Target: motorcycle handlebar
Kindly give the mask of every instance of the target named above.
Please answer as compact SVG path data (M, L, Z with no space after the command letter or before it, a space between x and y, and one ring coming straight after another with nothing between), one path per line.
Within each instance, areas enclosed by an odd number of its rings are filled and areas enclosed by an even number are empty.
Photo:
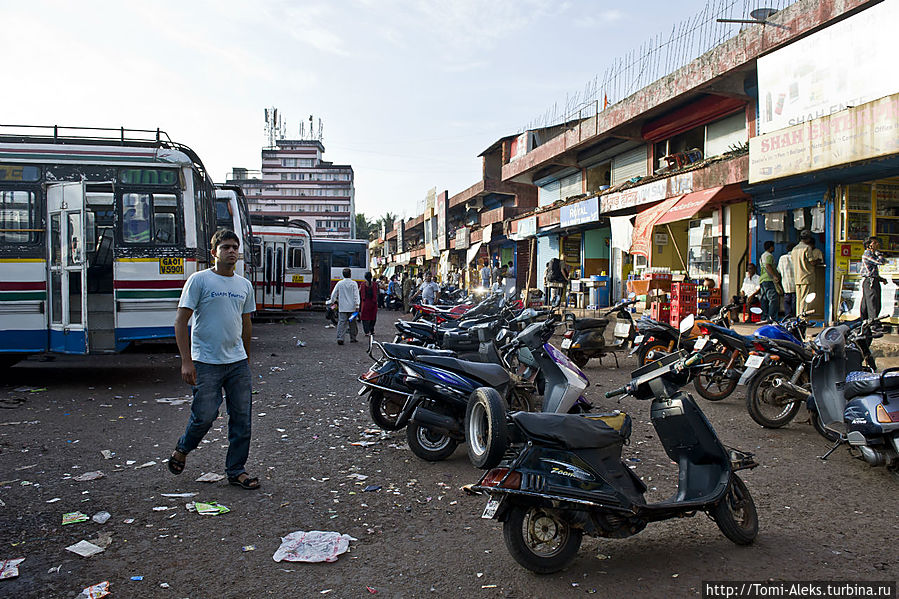
M606 398L611 398L619 395L623 395L628 393L628 389L629 385L627 385L617 389L606 392L605 395Z

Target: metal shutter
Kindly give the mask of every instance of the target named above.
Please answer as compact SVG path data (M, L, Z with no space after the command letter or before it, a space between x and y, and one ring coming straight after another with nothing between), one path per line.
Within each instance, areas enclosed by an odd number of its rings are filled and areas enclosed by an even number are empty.
M554 181L543 186L538 187L538 205L543 206L551 204L559 199L560 199L560 181Z
M647 152L648 146L644 145L615 156L612 160L612 185L616 185L637 176L643 177L647 175Z
M569 197L583 194L582 181L582 172L578 172L565 177L559 180L560 188L560 198L564 200Z

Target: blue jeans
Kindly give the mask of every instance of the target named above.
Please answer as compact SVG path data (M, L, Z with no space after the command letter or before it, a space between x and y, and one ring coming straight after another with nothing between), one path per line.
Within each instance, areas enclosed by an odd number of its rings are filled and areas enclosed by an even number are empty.
M236 477L245 472L244 467L248 457L251 434L251 419L252 405L251 375L247 359L229 364L211 364L194 362L197 374L197 384L193 388L193 398L189 420L184 435L179 439L176 449L185 454L195 449L211 427L218 415L219 408L223 400L222 389L225 393L228 416L228 434L229 446L226 458L226 475L231 478Z
M795 292L785 292L784 297L784 314L785 318L791 318L796 316L796 296Z
M761 307L763 314L768 320L773 322L778 320L779 310L780 305L779 294L777 293L775 285L773 281L765 281L760 284L761 290L759 294Z

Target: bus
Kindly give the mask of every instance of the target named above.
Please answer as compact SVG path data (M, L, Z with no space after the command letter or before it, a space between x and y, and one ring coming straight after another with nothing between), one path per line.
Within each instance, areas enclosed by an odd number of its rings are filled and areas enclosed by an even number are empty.
M303 220L292 220L282 216L271 216L253 214L251 218L252 232L250 250L255 268L253 282L258 315L275 315L311 307L310 292L313 285L313 271L310 264L312 246L311 229Z
M316 306L323 306L328 300L335 284L343 277L342 272L344 268L350 268L352 278L358 282L363 281L365 272L369 270L369 254L368 241L357 239L351 240L323 239L313 239L312 265L313 281L311 296L311 303Z
M241 188L233 185L215 184L215 207L216 229L228 229L234 231L240 238L240 251L235 272L251 281L255 279L255 260L252 254L252 232L247 199Z
M23 126L0 126L0 353L6 366L30 354L48 352L71 354L115 353L138 341L174 338L173 323L182 287L191 274L211 265L209 242L215 226L215 187L196 152L159 130L144 130Z

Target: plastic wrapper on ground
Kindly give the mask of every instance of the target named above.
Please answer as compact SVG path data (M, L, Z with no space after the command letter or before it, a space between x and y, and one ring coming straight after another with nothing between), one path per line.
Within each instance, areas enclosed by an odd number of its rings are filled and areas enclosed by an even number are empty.
M282 538L282 543L273 556L274 561L294 561L314 563L321 562L332 562L337 561L339 555L347 551L349 547L349 542L357 540L351 536L335 532L315 531L295 531Z

